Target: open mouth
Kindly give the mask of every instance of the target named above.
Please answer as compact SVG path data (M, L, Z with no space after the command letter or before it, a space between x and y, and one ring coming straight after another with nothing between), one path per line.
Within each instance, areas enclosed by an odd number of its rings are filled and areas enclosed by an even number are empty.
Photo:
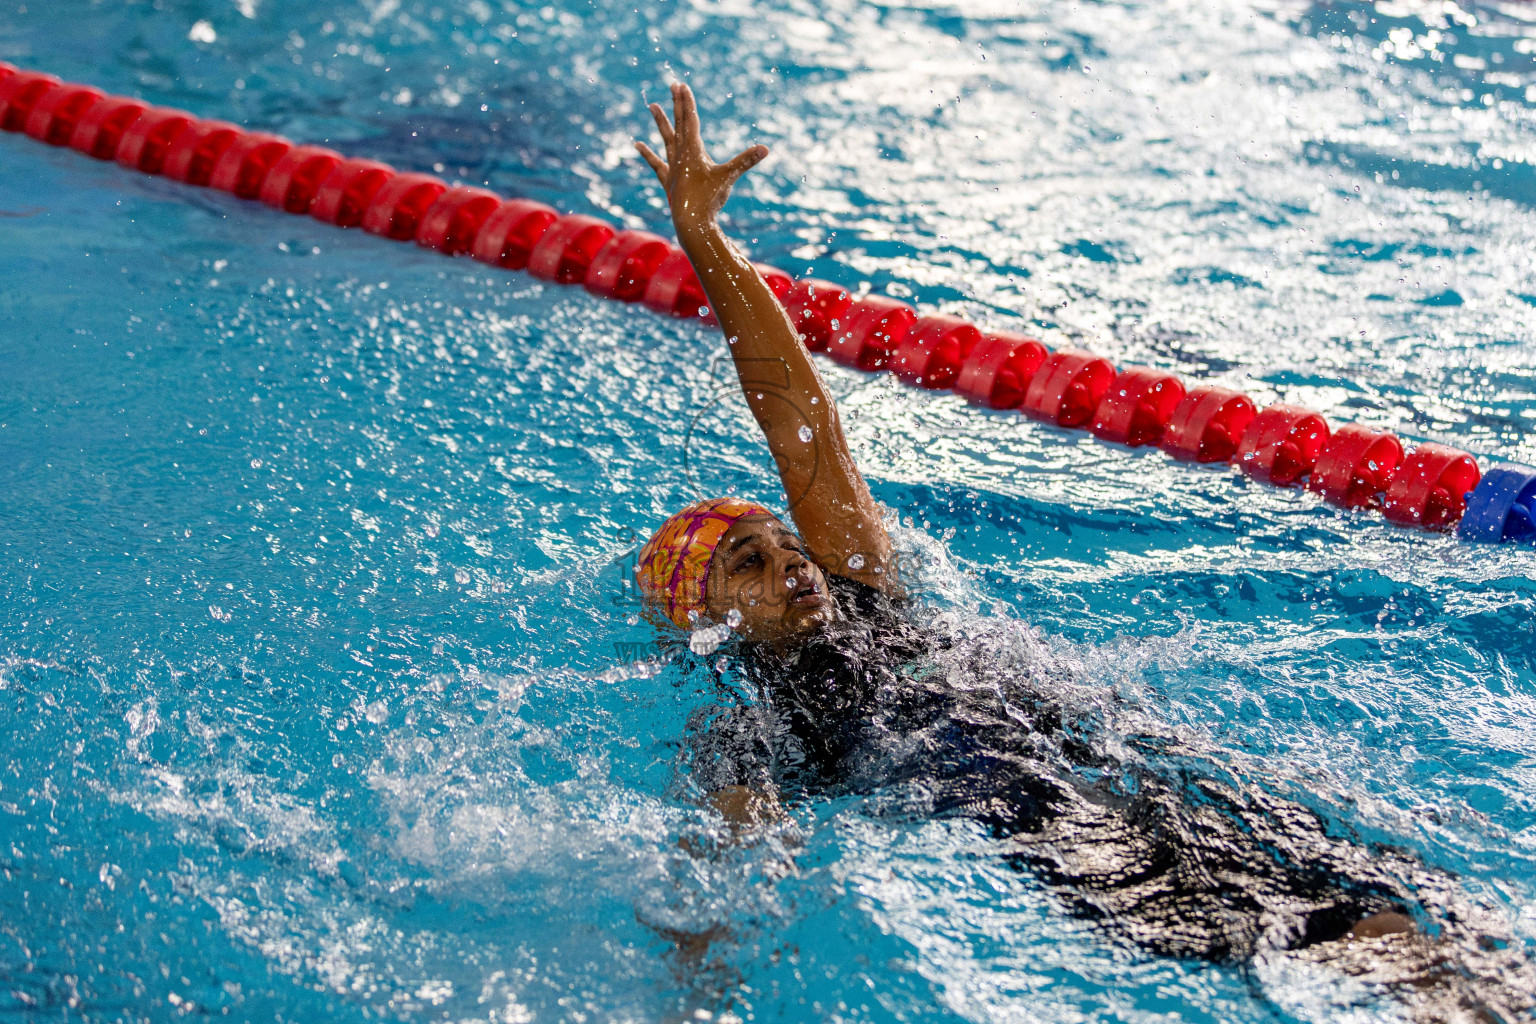
M826 599L817 583L810 582L796 590L791 597L789 602L792 606L803 607L818 607L824 604Z

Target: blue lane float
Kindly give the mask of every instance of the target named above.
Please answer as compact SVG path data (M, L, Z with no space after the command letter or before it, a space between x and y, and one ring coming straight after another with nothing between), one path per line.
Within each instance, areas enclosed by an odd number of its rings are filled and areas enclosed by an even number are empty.
M1483 477L1479 485L1468 497L1467 510L1458 528L1458 535L1465 540L1490 543L1536 541L1536 468L1517 464L1505 464L1492 467Z

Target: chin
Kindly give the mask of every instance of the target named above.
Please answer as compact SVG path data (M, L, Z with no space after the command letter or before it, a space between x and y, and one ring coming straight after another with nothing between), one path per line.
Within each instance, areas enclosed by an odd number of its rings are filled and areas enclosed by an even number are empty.
M787 617L784 621L786 632L796 634L808 632L834 621L830 605L825 605L818 607L804 610L795 615Z

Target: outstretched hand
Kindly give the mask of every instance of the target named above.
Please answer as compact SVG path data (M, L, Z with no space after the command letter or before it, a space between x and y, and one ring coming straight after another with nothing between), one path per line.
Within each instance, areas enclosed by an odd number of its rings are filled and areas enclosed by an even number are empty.
M832 401L789 314L766 280L719 227L716 218L738 179L768 155L766 146L751 146L723 164L714 163L704 149L694 96L686 84L673 84L673 120L656 104L649 105L667 153L665 161L643 142L635 146L655 172L667 193L678 240L725 335L751 411L767 441L787 495L795 495L794 519L811 550L819 554L823 571L845 576L893 596L901 593L892 546L878 507L856 465ZM760 373L770 361L785 374L771 401L761 387ZM738 806L721 806L722 814L739 810L750 819L763 810L744 797Z
M636 141L636 148L655 172L668 196L674 221L678 228L711 223L718 214L736 181L769 154L766 146L751 146L724 164L715 164L704 150L694 95L685 83L673 83L672 88L674 112L670 122L659 103L649 105L665 147L665 161L643 142Z

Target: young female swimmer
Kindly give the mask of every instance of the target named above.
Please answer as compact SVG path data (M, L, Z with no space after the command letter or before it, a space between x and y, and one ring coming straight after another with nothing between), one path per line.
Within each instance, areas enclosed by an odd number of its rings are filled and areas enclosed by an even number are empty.
M784 310L761 277L721 230L716 218L737 179L767 155L766 147L754 145L725 164L714 164L704 151L693 94L685 85L674 86L676 129L657 105L651 107L667 151L664 161L642 142L636 145L666 189L679 242L694 266L724 332L751 411L765 436L801 533L799 538L763 506L727 498L700 502L672 516L646 547L640 559L642 593L663 607L669 619L684 627L700 615L721 623L730 618L745 638L780 641L815 629L836 617L836 601L827 584L827 574L853 580L883 594L896 592L891 544L874 501L854 462L831 397Z
M737 829L780 814L775 794L786 785L804 792L908 794L908 811L968 817L1010 841L1009 858L1056 891L1075 912L1104 921L1143 946L1168 955L1243 961L1266 949L1291 949L1385 981L1442 986L1454 927L1438 922L1447 940L1429 953L1408 915L1437 899L1454 900L1449 879L1400 854L1371 852L1330 835L1316 815L1252 786L1149 770L1146 758L1113 757L1092 747L1049 687L1024 686L972 665L984 685L950 686L942 673L905 673L903 668L946 644L908 621L890 537L850 451L832 398L775 295L722 231L716 219L735 182L768 154L758 145L719 165L705 153L693 94L673 85L674 119L650 105L667 157L635 143L666 191L680 244L692 262L727 338L749 408L767 439L800 532L798 536L763 505L730 497L699 501L668 518L642 549L637 568L644 599L679 627L725 622L737 631L741 668L757 685L756 700L718 710L693 739L691 779ZM1160 758L1200 755L1166 737L1128 737L1125 747ZM1461 992L1456 999L1503 1011L1512 1004ZM1463 979L1482 973L1463 961L1453 973Z

